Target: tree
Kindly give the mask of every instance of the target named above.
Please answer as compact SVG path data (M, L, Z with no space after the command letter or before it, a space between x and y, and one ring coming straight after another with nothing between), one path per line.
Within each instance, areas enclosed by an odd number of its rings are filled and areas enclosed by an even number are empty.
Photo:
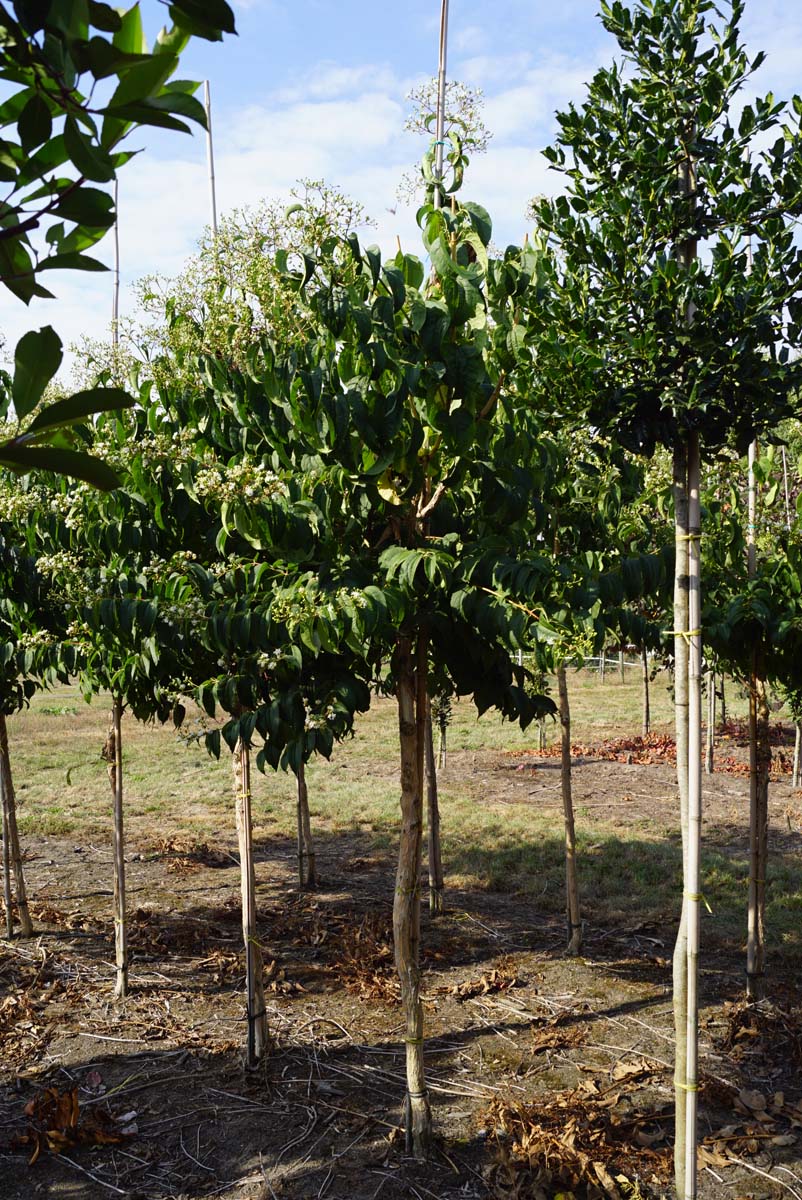
M205 127L205 109L192 95L198 84L170 80L179 65L179 55L193 34L213 41L234 30L233 14L225 0L210 0L201 7L193 0L175 0L169 5L173 26L159 34L153 52L148 52L138 4L122 12L104 3L87 0L18 1L0 7L3 76L13 92L0 106L0 126L17 134L0 142L0 180L8 188L0 220L0 282L26 305L34 297L53 297L40 278L47 269L104 270L104 266L85 252L102 238L115 221L113 198L104 188L133 154L116 148L135 128L153 126L189 132L188 119ZM91 389L50 405L0 446L0 463L15 471L52 470L87 479L98 487L114 487L114 474L73 445L67 428L87 415L131 403L119 389ZM30 416L61 363L62 343L54 330L48 326L25 334L15 349L13 381L5 375L0 393L0 416L7 418L12 404L18 422Z
M588 421L638 453L651 454L660 443L674 454L676 559L675 640L678 768L685 869L683 913L675 958L677 1190L689 1200L696 1195L696 974L699 903L699 777L701 629L698 582L700 441L708 456L727 443L744 449L755 436L792 412L799 368L788 352L798 344L802 266L792 227L802 201L802 160L798 124L802 101L794 99L794 118L770 95L744 107L736 125L731 116L733 101L763 57L750 60L740 40L743 0L732 0L725 20L710 0L643 0L631 5L602 3L602 23L617 39L624 63L597 72L583 105L560 115L560 138L546 154L566 178L569 194L535 204L539 226L557 245L563 262L563 287L551 334L556 396L563 395L574 371L586 379ZM746 278L746 250L749 235L755 240L754 271Z

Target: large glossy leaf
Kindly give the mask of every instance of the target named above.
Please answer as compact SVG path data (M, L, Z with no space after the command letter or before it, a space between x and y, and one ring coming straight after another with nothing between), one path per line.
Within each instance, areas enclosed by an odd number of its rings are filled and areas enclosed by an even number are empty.
M113 470L100 460L82 452L53 447L20 445L13 442L0 446L0 464L19 474L27 474L34 471L45 471L85 481L102 491L112 490L119 486L119 479Z
M25 430L25 436L38 432L72 424L88 416L102 412L122 410L133 406L136 400L122 389L100 387L79 392L55 402L39 413Z
M59 369L63 355L62 342L51 326L47 326L37 331L31 331L23 336L17 344L15 352L12 398L17 416L20 420L28 415L40 400L47 385Z

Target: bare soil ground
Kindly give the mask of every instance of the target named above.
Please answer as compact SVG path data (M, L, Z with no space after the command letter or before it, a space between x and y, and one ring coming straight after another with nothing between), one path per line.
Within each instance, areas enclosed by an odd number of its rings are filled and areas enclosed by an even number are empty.
M265 1200L451 1198L658 1197L670 1194L672 1126L671 959L680 866L672 768L626 760L622 762L577 757L574 784L578 822L588 829L581 860L586 924L584 958L566 959L560 896L549 871L522 884L520 852L501 838L483 848L446 847L447 913L436 921L423 917L428 1070L438 1142L433 1162L422 1165L407 1159L398 1128L404 1086L403 1035L392 963L393 850L371 831L322 829L318 837L319 892L298 894L292 841L257 828L257 880L274 1052L256 1074L243 1070L244 1008L238 871L234 837L200 841L182 832L180 811L137 826L127 846L133 994L121 1005L112 1000L111 846L102 836L42 835L28 841L27 873L37 937L0 943L0 1198L99 1198ZM746 779L721 772L706 781L707 915L702 970L702 1198L802 1197L802 937L794 919L781 922L770 946L769 1000L748 1008L743 1002L743 934L732 913L745 911ZM559 848L561 816L557 759L497 749L454 751L443 778L443 823L449 826L449 790L456 790L503 831L506 812L536 816ZM772 901L788 917L799 913L802 802L784 777L771 787ZM370 771L391 785L394 767L389 758ZM744 753L734 742L725 752L737 763ZM526 864L537 863L537 844L527 847Z

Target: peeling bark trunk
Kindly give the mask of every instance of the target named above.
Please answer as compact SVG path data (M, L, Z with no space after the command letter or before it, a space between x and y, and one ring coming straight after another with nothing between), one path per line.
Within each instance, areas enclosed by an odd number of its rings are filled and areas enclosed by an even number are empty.
M128 995L128 968L126 890L124 844L123 781L121 724L123 707L121 699L114 699L110 727L102 755L106 762L113 800L114 917L116 973L114 995L120 1000Z
M15 794L11 769L6 716L0 712L0 787L4 812L4 828L8 833L8 851L14 874L16 889L17 910L21 937L32 937L33 927L28 906L27 895L17 821Z
M299 881L300 889L314 890L318 885L318 878L316 872L316 862L308 800L308 791L305 776L305 765L302 761L298 766L297 779L298 845Z
M764 996L765 948L765 899L768 850L768 798L771 758L768 697L761 656L756 650L753 661L753 686L750 690L749 720L750 726L750 862L747 936L747 997L751 1000L759 1000Z
M566 900L568 930L567 954L578 956L582 948L582 928L580 910L576 852L575 824L572 797L570 710L565 667L561 664L557 669L557 676L561 730L561 787L564 813L565 835Z
M720 678L721 685L719 694L721 703L720 709L721 713L721 722L722 726L726 726L727 716L726 704L725 685L725 677L723 673Z
M422 631L418 636L417 664L413 659L412 638L405 634L399 638L395 656L396 693L398 706L401 773L401 827L393 915L395 965L399 976L405 1029L407 1094L405 1101L404 1122L407 1152L419 1159L428 1157L432 1135L431 1111L425 1081L423 1046L423 1010L420 993L420 880L422 839L423 723L416 708L425 703L426 675L426 638Z
M642 734L644 738L648 736L650 732L651 721L650 716L650 695L649 664L647 651L645 645L641 649L643 695L643 707Z
M707 717L705 769L708 775L712 775L714 770L715 726L716 704L715 671L709 671L707 678L708 712Z
M251 804L250 749L239 739L232 755L234 799L240 859L243 935L246 957L247 1031L247 1049L246 1064L248 1068L255 1068L268 1049L269 1037L267 1022L263 981L263 961L257 931Z
M686 1073L687 1045L687 903L685 897L687 889L688 827L688 680L689 644L684 634L689 628L688 531L687 458L685 445L679 444L675 447L673 461L673 484L675 524L674 644L674 681L677 784L680 809L684 884L681 917L673 957L673 1006L675 1041L675 1147L674 1156L676 1193L681 1199L685 1192L685 1150L687 1083Z

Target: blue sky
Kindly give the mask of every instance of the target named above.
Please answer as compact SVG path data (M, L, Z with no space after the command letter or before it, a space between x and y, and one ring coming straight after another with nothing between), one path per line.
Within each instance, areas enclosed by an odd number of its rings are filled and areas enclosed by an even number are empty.
M395 191L401 174L415 163L425 148L421 140L403 132L408 90L436 72L440 0L409 0L397 6L358 0L251 0L234 4L239 36L214 45L195 40L188 49L178 75L211 81L219 210L224 212L270 197L285 197L299 176L323 177L358 199L378 224L366 237L390 250L399 235L406 250L417 248L414 213L397 204ZM472 163L464 193L486 205L493 217L497 244L521 240L526 230L525 211L528 197L560 186L539 152L554 137L554 110L583 98L585 82L614 50L598 19L596 0L493 0L450 0L449 76L485 89L485 121L494 134L487 154ZM120 225L123 314L134 309L131 282L147 273L175 274L190 254L209 216L204 137L144 131L131 140L144 151L120 173ZM111 306L111 275L65 276L48 280L59 300L36 303L28 309L4 296L2 326L9 349L26 328L52 322L67 343L108 332ZM759 90L786 96L801 88L802 7L774 0L748 0L744 29L750 50L766 49L769 57L758 78ZM142 0L143 20L151 38L166 18L166 8L155 0ZM111 262L111 238L100 244L98 256Z

